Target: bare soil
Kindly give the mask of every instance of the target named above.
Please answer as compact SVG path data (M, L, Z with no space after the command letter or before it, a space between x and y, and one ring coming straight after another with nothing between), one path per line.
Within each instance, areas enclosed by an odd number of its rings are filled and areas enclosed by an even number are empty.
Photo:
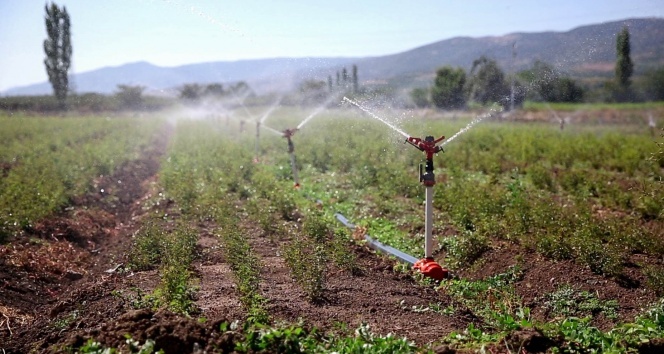
M160 134L160 139L137 160L127 163L111 176L104 176L94 181L94 191L74 199L68 209L42 222L0 247L0 349L6 353L58 352L69 346L80 346L91 338L107 346L124 347L127 333L140 342L150 338L167 353L186 353L198 348L209 351L231 352L236 339L233 333L219 333L219 324L224 321L245 320L246 314L240 302L234 280L211 222L198 223L200 256L194 265L200 288L197 295L197 304L205 321L179 316L169 312L138 309L131 302L155 288L159 280L156 271L129 273L121 271L134 234L147 214L157 208L176 210L171 200L157 206L145 207L160 193L157 186L159 163L166 151L168 134ZM449 296L417 283L410 275L395 271L393 262L360 246L353 249L360 262L362 273L355 275L333 268L330 273L324 303L311 303L293 280L280 253L281 244L289 240L265 238L263 230L244 216L240 227L262 263L260 292L268 301L267 308L274 321L299 322L331 331L339 329L338 323L346 323L351 329L367 322L376 333L405 336L421 345L434 343L454 331L461 331L471 322L479 322L470 311L460 310L449 316L431 311L412 311L413 306L426 307L435 303L444 308L451 304ZM596 292L601 299L617 299L620 305L619 319L612 320L599 316L594 320L599 327L608 328L618 321L631 320L640 308L656 300L655 294L646 288L640 272L626 272L627 279L609 279L593 274L590 270L571 261L555 262L545 259L514 244L496 241L477 266L459 272L461 278L478 279L503 272L518 261L525 274L517 285L517 291L536 318L545 319L549 316L542 308L543 296L565 283L579 289ZM521 346L525 352L542 352L553 344L535 330L514 333L507 339L508 345ZM453 353L454 349L438 345L436 352Z

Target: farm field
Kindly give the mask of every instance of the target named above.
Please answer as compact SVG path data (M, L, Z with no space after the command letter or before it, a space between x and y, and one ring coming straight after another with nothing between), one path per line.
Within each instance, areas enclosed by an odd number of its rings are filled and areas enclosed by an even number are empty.
M483 120L455 138L434 158L437 181L434 197L434 258L454 275L437 284L387 256L370 250L361 240L365 234L420 259L424 251L424 188L418 181L418 167L425 157L388 126L348 104L316 112L316 107L277 107L262 124L258 142L255 118L264 114L270 107L244 107L231 115L195 113L187 110L143 116L80 116L64 117L0 116L0 348L7 353L40 352L101 352L106 348L145 353L161 348L167 352L479 352L659 352L664 350L664 156L661 126L652 132L643 116L662 116L663 106L603 107L532 107L503 119L480 112L450 114L373 109L376 115L414 136L452 136L481 116ZM292 139L300 186L295 188L286 139L276 133L300 125ZM358 226L351 231L335 219L339 212Z

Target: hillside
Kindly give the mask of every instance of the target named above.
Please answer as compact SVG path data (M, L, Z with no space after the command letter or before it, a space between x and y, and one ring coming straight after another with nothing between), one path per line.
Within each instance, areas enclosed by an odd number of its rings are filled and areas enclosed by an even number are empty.
M545 61L576 78L594 76L608 76L613 75L615 59L615 34L619 32L623 25L627 25L630 31L632 57L637 75L647 69L664 64L664 19L634 19L580 27L567 32L515 33L503 36L475 38L459 37L441 41L393 55L363 60L357 64L364 80L383 80L395 77L408 81L419 79L431 80L437 68L444 65L459 66L469 71L473 61L483 54L494 59L507 71L511 65L512 44L516 43L516 57L513 64L516 71L523 70L529 67L538 59Z
M643 19L632 19L585 26L565 32L515 33L502 36L474 38L468 37L458 37L444 40L396 54L366 58L282 58L202 63L173 67L159 67L145 62L133 63L115 67L108 67L75 75L73 80L77 92L89 92L112 93L119 84L143 85L152 90L167 90L186 83L230 82L243 80L259 91L290 90L306 78L325 80L345 66L357 65L361 84L376 84L389 83L404 87L429 83L436 69L444 65L459 66L470 69L473 61L483 54L495 58L507 72L511 64L512 44L516 43L517 54L513 64L514 70L522 70L531 66L535 60L543 60L576 78L605 77L612 75L615 56L615 34L625 25L630 28L632 56L637 76L649 68L664 65L664 19L658 18ZM52 90L47 83L9 89L5 94L15 95L48 94Z

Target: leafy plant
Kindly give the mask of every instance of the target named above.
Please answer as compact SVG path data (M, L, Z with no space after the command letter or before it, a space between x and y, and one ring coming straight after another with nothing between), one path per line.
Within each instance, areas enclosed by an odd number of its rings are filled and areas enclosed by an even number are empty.
M285 248L284 253L284 257L295 279L310 299L315 302L323 300L323 295L326 288L327 268L327 252L324 244L315 243L305 237L295 235L290 243Z
M615 300L600 300L595 293L584 291L576 290L571 285L565 284L555 291L546 295L544 304L546 309L550 311L554 316L565 317L578 317L588 315L594 315L602 313L607 317L613 319L617 318L618 302Z
M447 252L446 256L446 260L449 265L456 268L472 265L475 261L481 257L483 253L489 250L488 239L477 232L466 232L459 236L453 236L445 238L441 240L441 247Z
M163 241L165 237L165 232L160 227L155 220L149 220L133 235L133 245L130 249L128 256L129 267L138 271L151 269L158 265L161 260L164 250Z

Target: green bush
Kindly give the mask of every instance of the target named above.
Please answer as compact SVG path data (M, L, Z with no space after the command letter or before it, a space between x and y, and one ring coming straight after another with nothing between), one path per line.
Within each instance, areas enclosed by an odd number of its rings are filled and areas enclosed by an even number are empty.
M664 295L664 267L660 266L651 265L647 266L643 269L643 272L646 277L646 284L660 297Z
M552 176L550 170L541 165L538 164L530 166L527 170L527 173L530 179L534 186L542 190L552 192L556 192L555 182Z
M578 256L579 260L590 267L591 271L597 274L609 276L619 276L622 272L623 267L622 256L617 250L611 247L608 247L599 240L578 240Z
M285 246L284 253L285 260L289 267L294 278L312 302L318 302L323 300L324 291L326 290L327 270L327 264L328 258L326 249L324 244L316 243L305 237L294 235L291 241Z
M446 261L451 267L456 268L469 266L482 256L482 254L490 249L488 239L479 233L475 232L465 232L460 236L453 236L445 238L440 241L442 247L446 252Z
M165 232L155 220L150 220L143 225L134 235L133 245L128 254L128 264L130 268L139 271L152 269L156 267L161 261L162 256L164 252L164 246Z
M555 291L546 295L545 298L544 307L555 316L559 316L563 318L573 316L577 317L581 316L594 315L602 313L607 317L613 319L617 318L618 301L614 300L602 300L597 297L595 293L577 290L569 285L565 284Z

